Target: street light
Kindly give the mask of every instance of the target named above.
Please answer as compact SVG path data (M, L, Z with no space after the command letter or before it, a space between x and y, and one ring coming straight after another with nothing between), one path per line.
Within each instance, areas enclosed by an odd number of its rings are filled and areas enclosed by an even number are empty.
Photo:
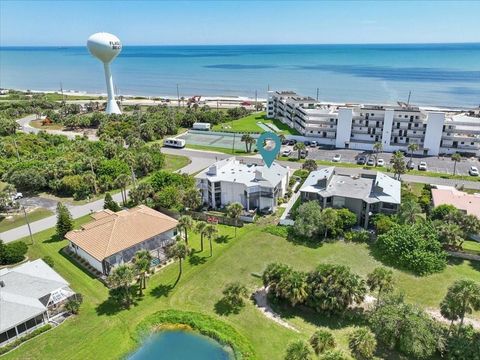
M24 215L28 228L30 236L32 246L34 244L34 240L31 229L29 221L27 215L25 207L22 204L21 206L24 213Z

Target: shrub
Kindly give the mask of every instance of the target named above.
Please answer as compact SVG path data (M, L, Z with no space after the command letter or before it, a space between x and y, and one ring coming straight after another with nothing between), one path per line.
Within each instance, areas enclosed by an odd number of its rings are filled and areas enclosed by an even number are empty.
M403 297L399 296L392 296L385 299L369 317L370 322L376 334L378 340L390 349L396 349L408 358L415 359L424 359L431 358L437 350L443 348L443 331L440 325L421 309L413 305L405 303Z
M14 264L24 260L26 254L28 249L27 243L20 241L15 242L9 243L1 246L0 253L0 264L5 265Z
M0 347L0 355L2 355L14 349L23 343L37 336L42 333L46 332L52 328L52 324L48 324L39 328L38 328L24 336L21 337L11 342L4 346Z
M351 360L352 358L348 355L343 352L344 351L338 350L332 350L328 351L319 358L322 360Z
M284 360L313 360L313 355L312 350L307 342L301 340L297 340L290 343L287 348Z
M396 225L396 224L395 220L394 222L391 217L383 214L376 214L373 218L373 223L376 230L376 233L379 235L387 233L390 229Z
M52 257L50 256L45 256L41 258L43 259L42 260L48 265L53 268L54 266L54 261Z
M73 299L71 298L66 302L65 307L66 310L73 314L78 314L81 305L81 301L77 299Z
M387 233L378 236L376 246L379 251L382 258L393 265L407 269L419 275L426 275L440 271L444 269L446 265L446 254L442 247L435 230L426 222L409 225L396 225L390 229Z
M361 327L354 330L349 336L349 346L352 352L357 359L369 359L373 358L376 348L377 342L374 335L369 328L365 327Z
M369 232L363 229L362 230L356 231L352 231L346 232L344 236L345 240L345 241L350 242L367 243L371 240Z
M471 324L459 328L457 327L453 328L447 341L446 356L447 359L456 360L480 360L480 332L475 331Z
M248 292L245 286L238 282L233 282L228 284L227 284L222 292L223 296L223 300L234 312L238 312L245 304L244 299L248 296Z
M336 345L335 339L332 333L325 329L320 329L315 332L311 337L309 341L315 353L318 355L327 351L334 349Z

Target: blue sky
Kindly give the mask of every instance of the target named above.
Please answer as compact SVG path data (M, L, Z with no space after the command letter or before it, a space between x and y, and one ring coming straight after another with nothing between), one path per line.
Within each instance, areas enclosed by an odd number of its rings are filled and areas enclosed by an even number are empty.
M258 44L333 43L418 43L441 42L480 42L480 2L460 1L417 2L369 1L322 2L304 1L174 1L21 1L1 0L0 5L0 45L83 45L90 34L100 31L115 33L125 45L186 44Z

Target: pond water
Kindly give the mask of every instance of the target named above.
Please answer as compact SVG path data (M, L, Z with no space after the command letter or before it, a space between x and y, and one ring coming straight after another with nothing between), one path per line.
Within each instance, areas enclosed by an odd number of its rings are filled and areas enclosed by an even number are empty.
M165 331L153 335L147 340L143 344L139 349L128 358L128 360L155 360L159 359L172 360L231 360L233 357L231 350L223 347L217 342L209 338L192 332L182 331Z

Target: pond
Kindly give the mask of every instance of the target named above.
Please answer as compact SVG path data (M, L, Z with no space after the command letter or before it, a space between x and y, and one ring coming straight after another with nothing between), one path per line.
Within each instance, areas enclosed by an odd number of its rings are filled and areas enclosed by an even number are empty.
M128 360L137 360L166 359L173 360L230 360L234 358L231 349L226 348L217 342L209 338L192 332L184 331L164 331L153 335L147 340L143 344L139 349L128 358Z

